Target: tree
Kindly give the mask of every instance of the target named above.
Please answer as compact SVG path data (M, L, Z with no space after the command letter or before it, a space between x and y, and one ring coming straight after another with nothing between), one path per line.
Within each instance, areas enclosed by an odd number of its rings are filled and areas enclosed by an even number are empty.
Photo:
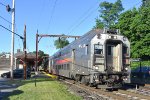
M62 48L70 43L69 42L69 41L65 39L67 38L62 37L63 38L58 38L57 41L56 39L54 44L56 47L56 49L58 49Z
M150 0L142 0L142 7L146 7L150 6Z
M94 29L100 29L104 28L104 24L103 23L100 19L96 18L96 26L95 24Z
M39 49L38 54L41 59L42 57L48 55L46 54L41 50L40 51ZM36 51L33 51L34 54L36 54Z
M118 0L114 3L110 3L105 1L101 3L100 2L100 6L99 4L101 10L99 10L100 14L100 16L98 16L102 19L96 19L96 24L95 28L102 28L102 26L109 28L113 27L117 22L118 20L119 15L121 12L122 11L125 9L123 8L121 0Z
M139 57L146 60L150 58L150 26L149 28L150 22L150 7L143 7L142 5L142 7L138 9L134 8L131 10L129 10L123 13L119 16L118 24L115 26L120 29L122 34L126 36L127 36L131 43L131 57L135 58L139 58Z
M39 50L38 53L39 56L37 57L39 58L38 61L39 59L38 66L42 65L43 65L43 62L48 60L48 56L50 55L44 53L42 50ZM36 51L33 51L34 54L36 54ZM48 64L47 63L47 65L48 65ZM46 65L45 64L45 66L46 66ZM42 66L42 67L43 67L44 66Z

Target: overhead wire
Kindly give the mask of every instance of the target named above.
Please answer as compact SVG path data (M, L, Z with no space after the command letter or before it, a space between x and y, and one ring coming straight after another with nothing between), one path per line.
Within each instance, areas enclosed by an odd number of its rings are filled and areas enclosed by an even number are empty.
M22 39L23 39L25 38L20 35L14 32L13 32L7 28L2 25L0 25L1 27L12 33L13 33L18 36Z
M53 15L55 11L56 5L58 0L55 0L52 10L52 13L48 22L48 26L47 30L48 32L52 21Z
M0 5L7 7L6 6L6 5L1 2L0 1Z
M19 41L17 42L20 50L21 50L20 39L18 38L17 40ZM16 33L18 33L17 27L15 26Z
M71 27L72 28L70 32L67 33L69 34L74 31L78 27L93 13L93 11L98 10L99 7L92 11L86 17L84 17L84 19L81 20L74 28L73 25ZM138 5L139 4L141 3L141 1L135 4L134 6ZM88 9L86 13L90 11L91 8ZM133 8L132 6L130 9ZM73 27L73 28L72 27Z
M11 22L4 18L5 17L0 16L0 18L11 24L13 24Z
M97 3L99 3L100 0L97 0L96 3L95 3L86 10L75 22L75 23L72 24L68 29L69 30L71 30L74 26L76 23L76 22L77 22L83 18L83 17L89 13L92 8L94 8ZM79 23L81 23L80 21Z
M39 11L39 15L40 17L44 15L43 14L45 6L45 0L42 0L43 3L42 4L41 10ZM39 27L39 23L37 23L37 27Z
M141 3L141 1L137 3L128 9L126 10L130 10Z
M73 28L71 30L68 34L72 32L77 28L88 18L93 14L96 9L97 11L99 7L97 7L97 8L91 11L88 15L83 18L85 19L83 19Z

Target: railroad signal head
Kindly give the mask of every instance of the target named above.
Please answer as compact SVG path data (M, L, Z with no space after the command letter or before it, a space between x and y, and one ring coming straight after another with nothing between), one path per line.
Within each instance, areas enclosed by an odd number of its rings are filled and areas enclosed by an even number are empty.
M10 6L8 5L7 4L6 9L9 13L11 10Z

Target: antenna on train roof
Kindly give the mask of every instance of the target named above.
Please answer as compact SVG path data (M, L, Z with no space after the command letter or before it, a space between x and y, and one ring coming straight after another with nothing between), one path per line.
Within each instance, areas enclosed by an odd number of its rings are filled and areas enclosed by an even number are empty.
M117 34L120 34L120 29L117 29Z
M105 34L107 29L108 28L104 27L103 32L103 34Z

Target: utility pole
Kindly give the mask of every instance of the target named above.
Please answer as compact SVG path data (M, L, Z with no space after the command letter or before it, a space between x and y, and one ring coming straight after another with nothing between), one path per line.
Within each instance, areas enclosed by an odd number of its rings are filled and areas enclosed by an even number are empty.
M14 27L15 23L15 0L13 0L12 11L12 34L11 47L11 58L10 65L11 69L10 67L11 75L11 79L13 79L13 72L14 62L13 57L14 59L14 31L15 27L14 29L15 25Z
M24 45L23 43L24 47L24 65L23 63L24 71L24 80L25 80L27 76L26 67L26 59L27 55L26 44L26 24L24 27Z

